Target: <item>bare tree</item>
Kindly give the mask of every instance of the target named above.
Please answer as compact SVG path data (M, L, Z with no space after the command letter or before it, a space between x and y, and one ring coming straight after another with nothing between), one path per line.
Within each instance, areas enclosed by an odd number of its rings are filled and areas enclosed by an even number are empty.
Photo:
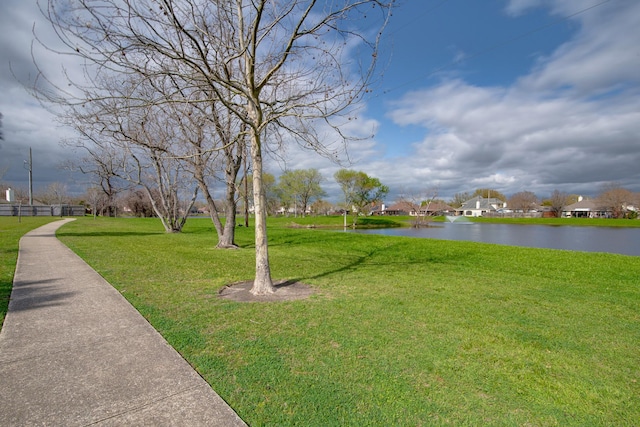
M311 210L314 215L328 215L334 208L333 204L327 201L321 199L317 199L311 206Z
M69 202L70 198L67 187L65 184L58 182L54 182L49 184L45 190L36 195L36 198L42 203L48 205L61 205Z
M511 209L526 212L528 212L537 208L539 203L537 196L533 193L529 191L523 191L514 194L509 198L507 206Z
M205 198L210 215L218 236L217 248L237 248L235 241L235 231L237 178L242 165L246 163L246 138L245 125L219 102L195 104L169 104L164 108L170 108L176 120L183 141L181 154L177 154L188 166ZM220 206L214 199L212 189L215 185L210 178L223 182L225 193L224 203ZM225 221L223 224L218 212L221 208L224 213Z
M142 191L138 189L136 190L132 190L128 192L123 196L122 201L126 209L128 209L130 213L137 217L154 217L154 210L149 199L146 194Z
M566 193L558 190L554 190L549 200L548 201L551 212L553 212L555 217L560 218L565 207L570 203L569 195Z
M103 188L95 186L92 186L87 189L85 193L85 199L89 206L94 219L100 214L104 214L105 211L110 212L110 207L115 206L113 197L110 196L104 192Z
M77 164L70 166L77 169L84 174L90 175L93 179L93 187L90 187L91 200L99 200L99 210L101 215L106 216L116 216L117 212L117 195L127 187L117 174L119 156L116 156L113 150L106 150L105 147L87 145L77 141L73 142L68 139L65 143L72 147L81 147L85 151L85 155L79 159ZM93 194L94 190L100 189L101 195Z
M349 70L346 45L356 42L360 48L370 48L369 64L374 64L377 53L377 40L387 20L391 2L371 1L358 1L324 2L296 0L283 4L263 0L250 2L236 1L234 14L229 13L228 27L234 31L234 39L225 38L226 43L232 42L233 59L237 57L240 81L229 77L226 65L220 70L223 83L240 94L241 102L238 114L246 120L250 133L256 229L255 234L256 260L256 275L251 293L266 294L274 291L269 264L266 223L266 200L262 179L265 132L271 131L270 137L281 135L277 130L294 136L307 147L328 155L333 153L310 124L321 120L339 130L339 122L331 122L330 118L349 113L349 108L365 93L373 71L372 65L360 70ZM382 12L379 28L373 35L373 42L367 39L369 32L356 30L355 19L377 11ZM360 71L357 79L349 79L353 71Z
M49 0L45 12L61 40L70 49L64 53L78 56L88 64L93 74L112 72L138 75L158 81L171 78L184 88L198 88L215 102L220 102L246 125L251 154L256 228L255 232L256 272L252 293L265 294L275 291L270 272L266 226L266 205L263 181L263 156L292 138L306 147L331 157L338 155L333 142L343 143L346 138L341 127L353 113L352 109L369 89L377 57L377 46L394 0L343 0L332 2L309 0L293 0L288 2L233 0L216 1L190 0L178 3L171 0ZM320 126L331 128L341 137L328 141Z
M611 212L614 218L623 218L627 211L628 206L632 206L635 201L635 195L630 191L621 187L618 183L610 183L603 186L601 191L597 198L597 202L600 207Z
M14 197L15 201L19 203L24 205L29 204L29 191L27 188L23 187L12 187L12 189L14 193Z
M177 231L183 222L171 221L167 212L175 212L173 199L166 191L174 189L160 178L168 176L166 166L187 164L207 202L218 237L218 247L234 247L235 205L235 180L244 155L245 126L218 99L205 80L184 69L176 58L179 54L183 29L165 12L174 5L172 1L154 0L145 3L150 9L136 9L137 3L109 1L105 2L70 0L66 2L49 2L44 12L63 42L71 50L65 53L80 57L85 63L86 84L70 80L73 91L56 93L35 90L39 98L66 106L66 121L74 127L99 126L99 139L82 129L78 129L85 140L78 145L89 149L90 157L100 163L101 155L108 151L101 140L106 132L111 137L119 133L117 150L127 155L119 158L120 166L110 169L129 181L144 187L167 231ZM163 131L165 135L171 123L174 140L179 137L183 145L150 143L147 129L154 122L146 117L151 110L157 116L161 110L165 117ZM223 181L227 186L225 201L222 205L227 222L222 223L211 190L212 177ZM135 169L155 169L159 198L153 198L140 172L135 180ZM141 150L150 151L151 166L144 165ZM193 1L191 6L208 10L206 2ZM165 35L155 32L162 26L169 29ZM209 18L202 10L194 19ZM218 179L214 164L225 176ZM217 151L224 153L224 162L219 161L220 155ZM126 166L129 159L135 164L133 168ZM75 14L66 14L71 9Z
M100 100L85 106L86 112L81 113L76 109L71 109L67 120L83 137L79 144L91 154L94 162L101 166L108 164L112 174L136 187L142 188L151 204L156 215L167 232L180 232L186 221L189 209L193 204L197 196L197 188L195 184L189 185L193 180L186 171L183 164L173 156L167 156L176 140L175 132L170 119L159 109L149 106L132 106L121 99L117 103L112 100ZM190 201L187 207L181 205L180 194L185 185L192 187Z
M413 227L420 228L418 227L428 226L432 218L429 217L429 208L436 199L438 194L437 188L430 188L422 192L407 194L401 197L400 201L407 206L414 212L416 217L413 221Z

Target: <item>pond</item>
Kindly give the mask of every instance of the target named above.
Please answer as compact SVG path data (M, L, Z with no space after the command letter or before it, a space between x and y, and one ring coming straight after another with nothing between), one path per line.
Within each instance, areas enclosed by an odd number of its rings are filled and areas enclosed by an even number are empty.
M530 225L496 224L465 222L454 222L434 223L428 227L418 228L402 228L351 230L351 232L366 234L380 234L384 235L482 242L507 245L579 251L616 253L627 255L640 256L640 228L608 227L568 226Z

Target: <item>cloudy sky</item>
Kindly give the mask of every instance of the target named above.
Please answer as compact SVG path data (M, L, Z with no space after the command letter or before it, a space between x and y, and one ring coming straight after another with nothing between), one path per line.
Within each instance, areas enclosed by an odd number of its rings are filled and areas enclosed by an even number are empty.
M445 200L457 193L489 187L509 195L521 191L531 191L544 199L554 190L594 196L604 184L613 182L640 193L640 4L637 0L497 0L477 1L455 0L401 0L390 24L382 50L383 74L356 123L366 129L375 129L375 138L350 146L351 167L377 177L391 188L388 203L401 194L414 194L435 188ZM32 28L35 22L36 32L52 40L51 32L42 21L33 0L3 0L0 6L0 102L5 140L0 143L0 171L5 171L3 181L26 188L28 175L24 162L32 146L34 187L39 189L55 181L66 182L71 190L79 193L90 178L73 175L59 166L73 154L59 144L68 134L23 88L36 74L31 58ZM269 171L278 175L282 168L318 168L326 178L325 188L337 199L337 188L331 176L340 167L316 155L290 149L284 162L270 164ZM59 73L63 59L36 47L35 52L44 70Z

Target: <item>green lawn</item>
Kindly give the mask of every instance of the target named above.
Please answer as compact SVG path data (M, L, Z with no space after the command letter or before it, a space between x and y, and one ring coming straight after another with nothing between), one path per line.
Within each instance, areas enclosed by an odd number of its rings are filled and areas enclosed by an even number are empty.
M210 220L188 220L184 234L164 234L158 220L85 218L63 226L57 235L117 287L250 425L358 426L367 425L468 425L615 426L636 425L640 417L640 257L511 247L476 243L352 234L319 227L341 222L341 218L321 220L308 218L270 220L269 236L273 278L295 279L314 286L318 293L308 300L274 303L238 303L217 298L217 291L226 284L253 278L253 229L238 228L237 240L243 250L217 250ZM292 222L319 228L289 228Z
M14 276L20 238L27 232L47 223L61 219L56 217L23 217L19 219L18 217L0 217L0 328L1 328L6 314Z

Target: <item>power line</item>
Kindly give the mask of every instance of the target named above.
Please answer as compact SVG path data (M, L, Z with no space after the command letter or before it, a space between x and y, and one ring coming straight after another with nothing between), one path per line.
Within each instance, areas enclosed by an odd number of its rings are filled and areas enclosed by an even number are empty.
M550 23L541 26L520 34L501 42L495 44L470 55L464 56L463 58L457 59L439 67L432 71L414 79L408 80L396 86L382 92L384 95L390 93L413 83L417 81L422 80L440 72L445 69L467 60L473 59L490 52L506 46L526 37L562 23L576 16L596 8L611 1L612 0L605 0L568 15ZM445 0L430 10L430 11L442 5L446 0Z

